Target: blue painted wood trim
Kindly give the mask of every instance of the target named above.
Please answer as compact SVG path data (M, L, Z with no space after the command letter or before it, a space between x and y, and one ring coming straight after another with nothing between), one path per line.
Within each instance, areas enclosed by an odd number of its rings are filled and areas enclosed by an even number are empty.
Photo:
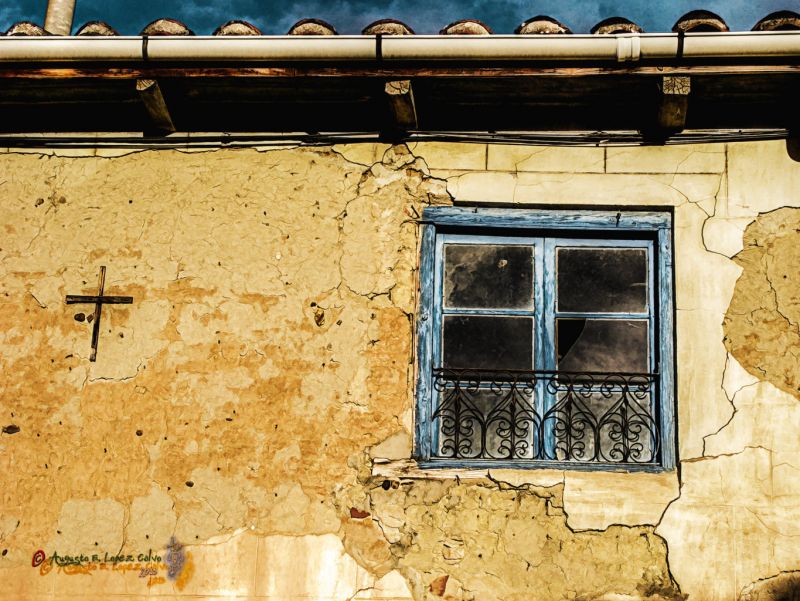
M511 316L516 316L529 317L533 316L536 312L535 310L503 309L492 309L488 308L484 309L464 309L448 308L443 310L444 315L488 315Z
M549 210L447 207L429 207L423 210L423 220L440 226L515 228L566 229L598 229L622 231L645 231L670 227L671 217L664 212L642 211L629 211Z
M417 323L417 385L415 455L423 468L534 468L586 470L606 470L626 472L659 472L674 469L677 462L675 400L674 283L672 245L672 215L666 212L624 211L502 209L450 207L431 207L424 210L421 237L419 308ZM539 461L449 460L432 458L432 447L437 444L431 418L436 399L432 384L432 367L441 363L441 308L442 248L443 240L463 236L447 234L437 236L436 226L447 226L507 228L537 228L546 230L583 229L609 232L658 232L658 265L654 272L653 294L657 293L658 301L650 304L658 310L658 344L652 344L653 356L658 348L658 371L661 375L658 395L661 441L660 465L651 464L633 465ZM536 293L535 307L543 307L536 325L535 369L553 369L555 361L554 323L555 259L551 248L544 249L541 240L535 243ZM641 245L639 241L617 240L608 244ZM479 236L465 235L463 239L474 243ZM576 244L583 245L591 241L576 240Z
M545 305L545 256L544 239L537 237L534 249L534 307L538 308L535 315L534 362L534 369L539 370L547 369L548 341L546 329L546 323L543 309ZM546 383L543 379L537 382L534 394L535 409L538 415L545 415L545 408Z
M581 318L592 319L615 320L646 320L650 317L650 312L640 313L601 313L579 312L564 312L556 311L555 316L558 318Z
M543 301L541 312L541 327L545 344L544 355L544 361L540 369L552 371L556 369L555 309L556 305L556 267L555 250L557 243L555 238L545 238L542 244L543 256L543 275L542 279L543 293ZM542 416L557 403L556 394L552 391L548 391L548 387L543 380L538 388L542 398ZM555 445L554 426L553 422L548 422L543 429L544 443L544 448L547 455L552 457L555 453Z
M436 367L443 365L444 335L443 331L444 315L443 311L444 297L444 285L443 280L445 253L444 246L448 237L437 232L435 243L434 258L433 287L432 343L431 366ZM439 423L432 421L429 427L431 441L430 446L431 455L435 455L440 447L440 432ZM440 406L442 400L439 391L432 387L430 400L431 414Z
M649 240L643 239L634 239L614 238L610 239L600 238L558 238L558 248L569 248L567 249L582 247L594 248L633 249L639 249L641 250L649 248L651 244Z
M659 396L661 415L661 439L662 443L661 462L664 469L672 469L677 465L676 418L675 343L674 316L674 271L672 229L659 230L658 243L658 291L659 299L658 308L659 312L660 386Z
M418 306L416 323L417 351L416 362L417 368L415 434L415 456L423 461L431 457L431 443L432 405L433 401L432 370L434 358L433 339L434 313L434 280L436 257L435 249L436 241L436 231L434 225L422 224L421 231Z

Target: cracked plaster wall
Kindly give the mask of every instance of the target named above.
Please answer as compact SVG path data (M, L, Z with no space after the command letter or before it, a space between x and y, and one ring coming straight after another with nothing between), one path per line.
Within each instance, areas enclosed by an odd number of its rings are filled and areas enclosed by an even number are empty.
M535 148L431 143L396 147L365 145L317 149L271 149L200 152L10 152L0 155L0 195L4 211L0 249L0 336L2 343L0 474L0 581L17 583L0 598L33 599L235 595L276 599L621 599L764 600L795 586L800 531L797 351L798 346L799 210L800 170L779 143L653 148ZM680 474L586 473L556 470L431 473L391 467L410 456L417 217L427 203L674 206ZM151 589L136 574L42 575L29 564L36 548L73 554L163 549L173 534L192 551L193 576L184 587L168 581ZM98 362L87 362L91 325L72 318L92 308L63 305L65 294L93 294L100 265L108 265L107 293L133 295L134 305L104 308Z

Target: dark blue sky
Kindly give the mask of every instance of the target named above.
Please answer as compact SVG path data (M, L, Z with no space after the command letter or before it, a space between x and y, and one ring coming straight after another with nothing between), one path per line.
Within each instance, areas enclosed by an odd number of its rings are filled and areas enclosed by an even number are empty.
M716 12L724 18L732 30L749 30L759 19L776 10L785 9L800 11L800 0L636 0L297 0L286 2L266 0L77 0L75 23L76 27L90 20L105 20L123 34L138 34L145 25L158 17L171 17L183 21L199 35L209 34L219 25L231 19L244 19L256 24L265 34L284 34L294 22L302 18L313 17L328 20L341 33L359 33L364 26L377 19L390 17L403 20L419 33L434 33L452 21L463 18L476 18L485 22L497 33L511 33L520 22L537 14L548 14L562 21L577 33L586 32L596 23L607 17L621 15L633 20L649 31L669 31L676 20L687 11L702 8ZM0 31L4 31L16 20L29 20L43 24L47 0L0 0Z

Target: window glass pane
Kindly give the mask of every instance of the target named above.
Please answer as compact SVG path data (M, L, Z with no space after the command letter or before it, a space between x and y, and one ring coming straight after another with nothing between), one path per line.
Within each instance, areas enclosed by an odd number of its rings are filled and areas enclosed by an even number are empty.
M450 368L488 369L505 370L532 370L533 336L533 319L525 317L486 316L444 316L443 366Z
M649 372L648 333L648 320L574 319L556 319L556 329L558 369L566 371L627 372L645 373Z
M558 248L557 255L558 310L564 312L613 312L644 313L647 309L647 249L579 248Z
M444 285L444 294L445 306L463 308L500 308L521 309L532 308L533 284L533 248L529 246L477 245L462 245L450 244L445 246Z

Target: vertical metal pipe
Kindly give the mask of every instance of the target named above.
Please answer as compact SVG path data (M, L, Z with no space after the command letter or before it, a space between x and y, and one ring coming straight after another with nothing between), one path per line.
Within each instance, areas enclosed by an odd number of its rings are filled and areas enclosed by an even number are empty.
M75 0L49 0L48 5L45 22L45 29L52 34L68 36L71 31L75 4Z

